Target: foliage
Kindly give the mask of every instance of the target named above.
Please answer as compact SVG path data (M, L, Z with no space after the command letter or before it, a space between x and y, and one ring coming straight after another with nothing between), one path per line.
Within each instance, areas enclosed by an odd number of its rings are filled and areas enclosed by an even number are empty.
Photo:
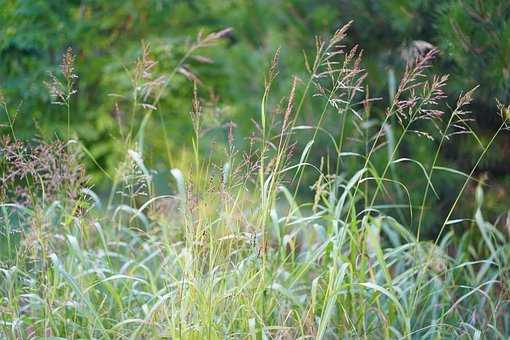
M82 183L79 196L57 200L43 195L44 183L30 182L29 189L41 199L22 204L18 202L0 203L3 243L7 250L0 261L0 330L6 338L55 337L84 338L340 338L506 338L510 333L509 263L510 235L508 213L491 224L484 215L484 185L473 176L484 158L492 152L497 135L509 132L510 106L498 104L496 131L480 146L474 166L466 172L442 165L440 156L448 143L464 142L458 136L478 140L469 111L477 89L466 91L447 112L444 106L447 77L430 74L436 49L419 53L404 67L392 100L380 116L372 111L378 100L370 96L359 48L344 48L348 24L326 39L317 39L315 54L306 56L307 74L286 84L289 94L279 100L273 91L278 86L279 51L266 71L256 127L247 148L238 148L233 123L226 127L227 136L217 157L208 157L208 112L212 110L194 89L188 124L194 129L183 154L173 158L168 194L158 194L157 173L147 164L146 139L160 88L168 78L155 77L155 61L145 46L132 73L133 95L129 101L136 119L122 133L123 160L116 165L109 197L102 199ZM443 215L437 206L441 201L436 178L440 172L455 184L454 200ZM401 155L410 140L430 150L425 162ZM424 238L422 225L430 214L442 220L434 239ZM304 126L299 119L308 101L321 110ZM229 30L198 36L196 44L221 41ZM475 203L469 218L458 217L460 203L471 199ZM2 165L11 171L16 158L2 148ZM417 169L423 179L417 186L416 176L408 176ZM303 189L312 195L297 195ZM303 185L312 178L314 186ZM12 138L17 135L11 123ZM474 200L468 189L475 189ZM311 162L319 154L320 162Z
M77 83L79 90L71 123L76 133L103 167L112 171L120 155L118 125L114 113L128 111L122 104L131 87L129 76L125 71L138 57L142 41L151 46L159 74L167 75L180 65L186 73L173 77L166 90L157 108L165 127L153 123L154 140L168 139L173 151L182 145L193 129L185 118L194 85L185 79L192 74L202 80L200 91L211 95L226 116L238 121L239 128L246 133L257 110L261 79L266 62L279 45L283 47L281 76L302 75L301 51L313 49L312 36L330 31L333 26L355 19L351 35L353 43L359 43L369 57L364 62L370 78L371 93L387 100L394 89L394 73L403 67L402 57L425 43L437 46L441 51L441 60L437 72L450 74L450 91L456 95L463 89L482 85L477 101L481 122L495 107L494 96L506 101L509 92L509 6L507 2L495 0L481 2L474 0L451 1L399 0L376 2L367 0L359 1L233 1L204 0L196 1L153 0L149 1L49 1L20 1L8 0L2 4L0 44L0 80L13 111L18 108L20 115L16 123L21 135L32 136L35 130L42 136L64 135L66 119L57 109L48 109L49 98L42 83L58 63L59 55L70 46L77 52L78 69L83 71ZM232 26L233 32L221 48L200 52L200 56L184 61L180 58L186 53L186 39L204 28L208 33ZM153 141L154 154L165 154L158 143ZM273 91L281 96L287 90L276 85ZM484 124L493 127L493 121ZM156 163L162 159L155 156Z

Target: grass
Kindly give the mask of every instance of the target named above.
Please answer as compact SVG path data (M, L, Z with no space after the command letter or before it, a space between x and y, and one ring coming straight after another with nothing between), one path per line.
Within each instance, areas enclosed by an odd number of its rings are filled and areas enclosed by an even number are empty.
M82 338L121 339L156 338L195 339L249 338L253 339L418 338L506 339L510 334L509 298L510 238L507 220L487 221L483 215L483 183L475 178L478 162L469 174L439 165L443 144L454 142L458 133L474 136L467 108L475 90L462 94L452 112L442 112L447 77L429 76L428 67L438 51L432 50L409 63L382 119L373 114L358 48L346 51L340 46L349 26L345 26L327 40L317 39L316 56L306 60L308 79L294 79L288 95L276 109L271 105L271 84L277 80L278 52L268 71L257 127L248 152L236 150L231 124L224 158L218 163L200 153L205 140L202 122L205 110L196 91L191 116L195 132L188 152L171 171L173 194L158 196L153 171L145 165L143 144L146 126L169 78L150 78L151 62L147 45L135 71L131 122L141 116L141 123L125 128L126 157L112 178L111 195L101 198L83 184L79 155L63 158L59 152L71 155L81 154L80 144L72 140L55 151L35 154L22 144L18 149L9 141L3 141L3 201L0 205L3 249L0 270L0 332L4 338ZM422 237L424 215L440 213L433 208L439 199L433 179L439 170L463 181L435 240ZM438 142L428 165L401 155L401 146L417 135L422 143ZM66 82L52 76L52 88L70 113L73 68L64 66ZM425 189L418 203L412 203L404 177L411 166L423 173ZM314 98L324 106L313 125L299 125L305 101ZM476 188L475 211L466 218L454 217L470 186ZM310 159L318 149L321 134L330 140L329 152L318 164ZM494 136L507 130L510 109L500 104L501 125ZM314 179L312 197L299 195L309 177ZM222 37L222 32L198 39L207 45ZM490 151L494 138L481 146L479 161ZM296 142L305 131L310 138L301 149ZM23 203L14 187L26 190ZM68 169L76 169L71 177L62 176ZM375 159L386 160L381 168ZM10 123L12 139L18 142Z

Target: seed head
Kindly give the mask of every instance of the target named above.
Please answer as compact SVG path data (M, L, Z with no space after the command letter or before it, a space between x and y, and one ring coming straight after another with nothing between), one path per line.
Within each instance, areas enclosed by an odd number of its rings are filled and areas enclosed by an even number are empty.
M74 78L77 78L77 75L73 72L75 72L75 66L74 68L75 58L72 48L68 47L66 51L62 57L61 68L62 73L66 79L70 80Z
M502 104L498 99L497 103L498 109L498 114L501 118L503 121L504 127L506 130L510 130L510 105L506 105Z

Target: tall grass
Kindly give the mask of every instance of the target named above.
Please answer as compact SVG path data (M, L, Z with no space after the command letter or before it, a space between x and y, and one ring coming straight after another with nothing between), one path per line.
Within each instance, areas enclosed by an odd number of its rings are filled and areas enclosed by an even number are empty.
M193 155L176 161L170 172L173 195L157 195L153 171L145 165L143 144L149 120L171 76L162 78L149 74L153 64L147 46L133 75L132 116L125 136L126 158L113 176L111 195L103 200L89 188L79 185L80 194L45 196L48 181L36 171L2 176L4 202L0 203L4 252L0 270L0 329L4 338L132 338L218 339L227 338L278 339L393 338L506 338L510 335L509 292L510 241L509 218L490 223L483 216L483 183L475 178L478 162L469 173L441 166L440 157L444 144L454 142L458 133L473 134L467 109L475 90L461 94L453 111L443 113L447 77L430 76L428 68L438 51L419 54L407 66L392 101L381 117L372 112L375 100L369 97L365 71L361 67L361 52L357 47L346 51L342 44L348 24L327 40L317 39L315 56L306 58L307 78L293 80L288 95L275 108L270 86L278 79L278 52L268 69L257 127L248 151L236 150L232 124L227 126L227 144L222 163L216 163L202 154L204 108L196 91L190 116L195 130L188 151ZM435 175L439 171L464 180L435 240L424 239L421 234L425 214L439 214ZM428 164L401 155L401 147L417 134L426 145L436 145ZM419 203L411 202L406 176L411 166L422 171L425 190ZM464 219L454 216L469 187L476 187L475 212ZM11 171L16 160L28 168L32 158L16 158L16 148L4 141L2 167ZM507 129L510 109L500 104L501 125L492 139L481 146L479 161L489 152L495 136ZM300 125L306 100L323 104L314 124ZM317 164L310 157L326 146L317 142L322 134L330 141L329 152ZM21 204L8 185L25 188L34 199ZM311 197L299 194L308 178L315 178ZM68 111L73 91L71 81L62 93ZM222 37L222 32L198 39L207 45ZM60 189L65 194L74 178L63 180ZM72 154L80 144L70 142L65 149ZM309 136L303 148L295 142ZM199 48L194 45L187 57ZM80 162L71 156L68 163ZM376 160L384 159L382 168Z

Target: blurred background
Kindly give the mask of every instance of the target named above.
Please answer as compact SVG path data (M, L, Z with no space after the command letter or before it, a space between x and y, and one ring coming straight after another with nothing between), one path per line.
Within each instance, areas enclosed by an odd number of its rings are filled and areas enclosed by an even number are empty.
M156 113L148 123L146 158L153 169L168 169L184 149L189 148L192 124L189 118L194 84L209 106L207 142L202 151L214 157L227 141L230 122L235 122L234 136L239 149L246 147L257 116L264 87L264 75L276 50L281 47L279 77L273 88L271 97L275 104L288 93L292 76L304 77L306 72L304 55L314 55L314 36L326 36L353 19L346 44L351 47L357 44L364 50L363 66L367 71L370 96L382 98L374 107L374 115L381 115L397 85L407 58L416 50L438 47L440 54L434 65L434 73L450 75L447 88L449 105L453 106L461 93L479 85L471 110L475 118L473 125L483 141L491 136L496 126L497 99L507 103L510 98L510 2L503 0L384 0L235 0L110 0L4 0L0 14L0 85L8 107L15 115L16 135L27 139L65 137L67 118L61 107L50 105L51 98L45 85L49 72L57 72L63 54L70 46L76 55L77 91L71 102L71 125L74 135L82 141L98 164L85 158L96 189L107 185L97 165L111 172L124 154L121 123L128 113L127 99L132 91L131 69L143 52L143 46L150 46L150 56L158 63L150 70L156 74L175 73L161 97ZM510 138L502 134L476 174L486 185L486 209L496 217L508 209ZM481 150L473 138L465 136L463 142L449 148L441 164L469 172ZM216 46L201 49L182 62L200 31L204 35L232 27ZM403 151L417 159L427 159L434 145L432 140L429 144L408 142ZM443 196L438 205L450 206L449 192L456 182L438 175L438 187ZM316 114L313 103L305 103L303 122L312 121ZM1 114L2 134L7 133L6 118ZM420 179L421 172L410 169L410 175ZM312 158L318 162L323 154L316 153Z

